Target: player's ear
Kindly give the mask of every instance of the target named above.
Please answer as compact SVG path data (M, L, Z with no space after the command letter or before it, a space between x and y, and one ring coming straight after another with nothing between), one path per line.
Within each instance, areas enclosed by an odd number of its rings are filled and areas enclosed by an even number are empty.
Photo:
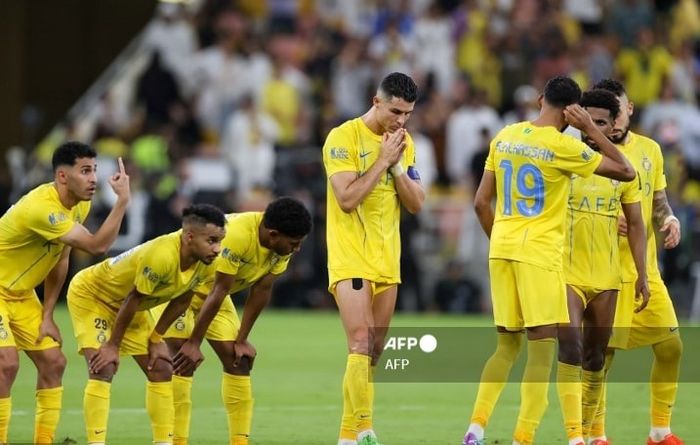
M632 116L634 112L634 103L631 101L629 101L628 104L628 112L629 116Z
M65 184L67 180L67 173L64 167L60 166L61 167L58 167L56 171L55 176L58 182L62 184Z
M544 95L542 94L540 94L537 101L539 110L540 109L542 109L543 102L544 98Z

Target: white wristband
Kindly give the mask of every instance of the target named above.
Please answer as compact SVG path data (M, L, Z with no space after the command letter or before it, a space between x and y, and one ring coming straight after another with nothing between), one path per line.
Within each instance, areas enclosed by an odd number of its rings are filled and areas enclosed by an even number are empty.
M679 220L676 216L672 215L668 215L665 219L663 225L665 225L671 222L671 221L675 221L679 224L680 224Z
M390 167L390 171L391 173L395 178L405 174L405 171L400 161Z

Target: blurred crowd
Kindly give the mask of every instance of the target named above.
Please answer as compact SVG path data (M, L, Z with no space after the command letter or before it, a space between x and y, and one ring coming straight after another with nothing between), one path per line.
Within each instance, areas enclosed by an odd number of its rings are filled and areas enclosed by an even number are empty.
M670 202L683 225L682 245L662 254L663 272L682 313L692 293L691 263L700 259L700 113L697 106L700 89L700 10L695 0L235 0L204 0L195 10L176 3L160 3L153 20L141 37L147 54L134 65L133 74L112 85L85 116L65 121L37 147L27 160L31 173L15 179L15 198L29 187L50 177L50 154L59 141L71 138L93 143L97 151L103 193L93 203L95 222L109 211L111 197L106 180L122 155L131 174L134 198L115 252L179 227L180 209L192 202L211 202L229 211L261 210L273 196L292 195L304 201L313 212L315 229L274 294L277 306L324 307L333 305L326 291L325 226L325 181L320 149L329 130L345 120L365 113L381 77L394 70L412 74L421 92L408 126L415 140L418 168L429 195L422 215L404 217L402 275L399 303L400 309L475 312L488 310L487 242L471 209L471 197L481 176L490 138L505 124L538 116L537 95L548 78L562 74L572 76L584 89L607 76L622 79L635 106L634 129L659 141L664 153Z

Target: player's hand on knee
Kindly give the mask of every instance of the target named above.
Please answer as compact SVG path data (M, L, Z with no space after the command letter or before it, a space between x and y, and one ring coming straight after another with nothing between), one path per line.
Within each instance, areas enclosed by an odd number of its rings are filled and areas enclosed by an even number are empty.
M115 374L119 364L119 348L115 345L109 342L105 342L97 351L96 354L91 357L89 361L89 371L93 374L98 374L107 366L111 364L115 365Z
M152 370L158 360L163 360L169 363L172 363L171 357L169 351L165 342L161 341L162 342L153 343L149 342L148 352L149 358L147 368L149 371Z
M40 324L39 333L36 342L38 346L46 336L51 338L60 344L62 344L62 338L58 327L52 318L44 318Z
M635 285L635 300L637 304L635 309L635 313L642 311L647 305L649 301L650 296L650 292L648 284L646 277L639 277Z
M204 357L200 349L199 345L187 340L182 346L173 359L174 373L180 375L185 375L192 372L204 361Z
M252 369L253 362L257 354L255 347L251 343L246 340L237 340L234 344L234 361L233 363L234 367L238 366L240 362L243 357L248 357L250 362L250 366Z

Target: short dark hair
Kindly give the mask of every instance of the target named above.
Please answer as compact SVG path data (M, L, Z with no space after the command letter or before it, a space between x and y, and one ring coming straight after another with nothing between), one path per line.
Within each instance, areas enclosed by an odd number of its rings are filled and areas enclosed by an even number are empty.
M559 108L564 108L569 105L574 104L579 102L581 95L581 90L578 84L571 78L564 76L559 76L549 79L544 88L544 100L550 105Z
M197 224L201 225L212 224L218 227L224 227L226 224L226 219L224 213L216 206L208 204L193 204L183 210L182 215L183 224Z
M290 197L281 197L271 202L267 207L263 216L263 226L268 229L276 230L282 234L292 238L300 238L307 235L311 230L312 225L310 213L300 201Z
M616 119L620 111L620 106L619 101L615 94L608 90L600 88L594 88L594 89L584 92L581 97L580 104L583 107L593 107L609 110L612 120Z
M74 141L69 141L60 145L54 152L52 158L52 162L53 170L56 171L58 167L63 165L74 166L78 158L96 158L97 154L94 148L85 143Z
M391 98L392 97L397 97L403 99L407 102L411 103L417 101L418 91L417 86L411 77L405 74L398 72L393 72L385 77L380 83L379 90Z
M601 89L609 91L613 93L618 98L624 95L626 95L626 91L622 83L614 79L607 78L602 80L601 80L594 85L592 89Z

